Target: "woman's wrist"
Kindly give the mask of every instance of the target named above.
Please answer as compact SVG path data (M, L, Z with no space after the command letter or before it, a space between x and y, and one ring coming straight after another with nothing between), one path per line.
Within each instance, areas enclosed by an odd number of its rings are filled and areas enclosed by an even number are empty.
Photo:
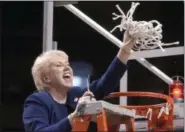
M130 51L133 49L121 48L121 52L123 52L123 54L128 54L129 56L132 52Z
M120 50L117 55L118 59L124 64L127 64L128 59L130 55L130 53L126 53Z
M72 125L74 117L74 113L72 113L68 115L68 119L69 119L71 125Z

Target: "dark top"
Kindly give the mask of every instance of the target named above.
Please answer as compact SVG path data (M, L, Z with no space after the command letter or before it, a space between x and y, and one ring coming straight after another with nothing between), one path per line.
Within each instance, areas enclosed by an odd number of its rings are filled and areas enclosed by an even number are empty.
M24 127L26 132L58 132L58 131L62 132L71 131L71 126L69 121L67 117L75 108L77 104L78 103L74 100L77 98L81 97L83 94L87 89L82 89L77 87L73 87L67 94L67 99L66 104L61 104L57 103L47 91L44 91L36 92L32 94L26 99L24 103L23 118ZM90 86L90 90L94 93L96 99L99 100L106 96L112 92L114 92L115 89L119 84L121 78L125 72L127 68L127 65L123 64L116 56L104 74L103 74L101 78L92 82Z

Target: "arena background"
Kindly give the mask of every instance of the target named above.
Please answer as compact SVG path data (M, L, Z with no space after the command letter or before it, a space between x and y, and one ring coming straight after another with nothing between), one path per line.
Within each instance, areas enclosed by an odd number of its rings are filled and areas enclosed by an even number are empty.
M25 99L28 95L32 93L35 89L31 75L31 67L36 56L42 52L43 13L43 2L5 2L0 2L0 27L1 61L1 73L2 77L1 84L1 125L3 131L23 131L22 120L22 106ZM58 49L66 51L69 55L71 61L84 61L92 65L93 69L93 73L91 79L92 80L99 78L105 71L108 66L117 53L118 48L109 41L71 13L62 7L54 9L54 28L53 26L54 35L53 39L58 42ZM134 19L147 21L153 19L157 20L163 24L163 41L166 42L180 41L180 46L184 45L184 1L162 1L151 1L149 2L141 2L134 15ZM128 91L149 91L168 94L168 85L160 79L137 62L135 60L129 61L128 84ZM124 11L130 9L131 2L121 1L123 2L92 2L79 2L75 6L81 10L109 31L121 21L116 22L112 21L112 12L118 11L117 10L114 5L119 4ZM161 57L157 58L147 59L148 61L156 66L170 77L177 75L184 76L184 56L180 55L179 56ZM150 104L158 102L160 100L141 99L129 98L128 104ZM117 30L113 34L121 40L123 35ZM119 91L118 87L115 91ZM118 103L117 99L114 103Z

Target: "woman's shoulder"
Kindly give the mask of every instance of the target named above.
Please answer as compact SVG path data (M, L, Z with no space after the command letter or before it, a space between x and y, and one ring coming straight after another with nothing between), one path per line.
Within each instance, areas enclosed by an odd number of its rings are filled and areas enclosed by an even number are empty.
M36 102L40 104L51 104L53 101L48 92L44 91L37 91L31 94L26 98L25 103L28 102Z

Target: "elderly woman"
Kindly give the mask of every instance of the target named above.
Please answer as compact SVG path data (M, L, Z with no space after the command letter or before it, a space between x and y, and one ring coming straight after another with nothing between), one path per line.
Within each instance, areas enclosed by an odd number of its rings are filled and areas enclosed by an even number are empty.
M23 114L23 120L25 131L34 132L55 132L59 131L63 132L67 131L71 131L72 127L72 121L78 111L79 104L86 103L89 98L94 96L95 99L99 100L111 93L118 85L121 78L124 74L127 69L127 61L130 54L131 49L136 41L126 33L124 35L124 46L121 47L117 55L112 62L105 73L99 79L92 82L90 86L90 91L92 92L87 92L87 88L83 90L78 88L74 88L72 84L73 80L73 72L69 64L68 56L64 51L54 50L48 51L44 53L37 57L32 68L32 74L36 87L38 91L32 94L25 100ZM75 101L77 97L80 100Z

